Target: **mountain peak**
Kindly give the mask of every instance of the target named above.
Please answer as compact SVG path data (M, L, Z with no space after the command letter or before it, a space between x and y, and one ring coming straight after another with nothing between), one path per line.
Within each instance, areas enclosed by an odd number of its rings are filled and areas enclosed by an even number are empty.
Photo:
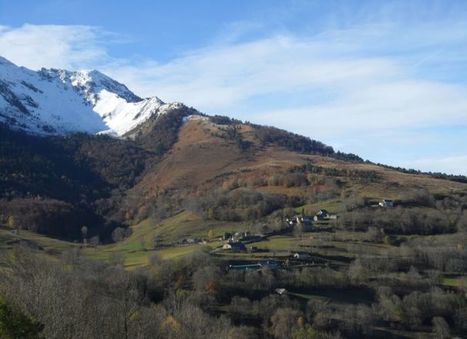
M105 90L114 93L123 98L128 102L137 102L143 100L138 96L131 91L123 84L113 79L101 72L96 70L90 71L81 71L73 72L70 78L73 85L78 87L85 88L94 92L99 92Z
M156 96L144 99L136 95L123 84L97 70L68 71L64 69L44 68L36 72L23 67L19 67L0 56L0 66L5 65L10 67L0 67L0 122L4 122L13 127L37 134L64 134L76 132L97 133L104 131L109 134L122 136L129 131L134 129L152 116L163 114L175 106L165 103Z

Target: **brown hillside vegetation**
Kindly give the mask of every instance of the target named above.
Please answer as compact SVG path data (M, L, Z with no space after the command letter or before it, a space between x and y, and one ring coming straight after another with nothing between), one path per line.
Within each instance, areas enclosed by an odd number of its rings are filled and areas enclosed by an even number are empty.
M306 203L337 198L341 200L350 196L356 199L377 201L383 199L406 200L417 191L442 199L448 196L466 194L467 184L435 178L422 174L409 174L364 162L350 162L327 156L299 153L271 143L267 144L262 143L255 133L255 127L247 124L223 125L216 124L206 117L195 116L186 121L180 128L177 141L163 157L128 193L126 205L131 216L136 217L133 222L154 214L154 209L160 212L170 200L170 211L165 211L171 215L193 202L217 192L222 195L242 189L266 194L283 195ZM295 167L308 165L315 167L314 173L292 173ZM239 140L248 143L248 147L240 147Z
M193 119L186 122L180 131L178 140L160 163L154 168L152 173L144 178L139 185L162 189L169 188L183 188L187 186L196 186L218 177L228 176L234 172L243 172L268 168L282 170L295 165L304 163L307 158L298 154L285 151L277 147L261 147L251 134L251 128L247 126L241 126L240 134L245 138L254 142L251 150L245 151L240 150L236 143L226 138L221 126L204 119Z

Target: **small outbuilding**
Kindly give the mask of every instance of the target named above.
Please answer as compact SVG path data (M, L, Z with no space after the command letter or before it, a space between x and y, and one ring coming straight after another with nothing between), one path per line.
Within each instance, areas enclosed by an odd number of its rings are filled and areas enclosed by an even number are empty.
M282 295L286 294L287 292L288 291L284 288L276 288L275 291L277 294Z

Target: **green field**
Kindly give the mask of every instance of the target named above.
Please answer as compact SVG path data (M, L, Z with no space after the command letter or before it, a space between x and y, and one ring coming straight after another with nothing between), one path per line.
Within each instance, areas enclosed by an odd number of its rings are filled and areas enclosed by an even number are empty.
M61 251L75 247L79 247L79 244L74 243L52 238L29 231L25 230L20 230L17 234L13 234L11 229L3 228L2 230L0 227L0 249L6 249L11 248L13 243L21 240L25 241L30 242L31 245L36 246L46 251Z
M164 246L154 249L153 241L156 236L161 238L165 244L187 237L193 237L206 238L208 234L206 229L213 228L213 239L208 244L214 248L222 244L216 239L225 231L234 231L241 228L240 224L231 223L205 222L197 216L188 212L182 212L157 224L153 219L147 219L133 227L131 236L120 242L107 245L91 246L55 239L29 231L21 230L15 235L11 229L6 228L0 229L0 249L9 249L21 241L33 248L37 248L53 255L57 255L66 250L73 248L80 247L84 255L93 259L108 260L115 256L122 256L126 267L138 267L147 265L150 256L156 253L164 259L172 259L181 257L198 250L203 246L196 244L190 245Z

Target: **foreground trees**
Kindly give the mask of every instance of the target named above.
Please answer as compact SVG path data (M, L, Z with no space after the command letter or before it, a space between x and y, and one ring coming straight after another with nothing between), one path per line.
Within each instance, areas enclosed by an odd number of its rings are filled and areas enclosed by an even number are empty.
M384 265L384 272L380 271L384 261L363 257L344 267L304 267L299 269L224 270L213 256L201 251L175 261L165 260L154 254L145 270L127 271L122 266L123 258L116 256L107 264L88 260L82 257L77 249L64 253L61 260L47 258L43 252L27 250L19 247L1 257L0 294L4 299L0 301L0 338L217 338L268 338L272 339L333 338L359 338L384 336L394 329L416 337L417 333L442 338L466 333L467 302L463 293L439 287L434 278L424 277L424 273L411 266L406 273L399 272L406 264ZM274 291L283 287L287 292L280 295Z
M57 263L41 257L36 253L19 249L10 256L2 258L2 264L6 266L9 273L0 275L0 295L5 296L9 305L20 313L13 313L0 304L0 329L3 336L31 338L41 330L40 336L49 338L228 338L230 331L237 331L226 318L213 318L182 296L172 294L166 297L163 303L153 304L150 299L156 294L150 290L152 284L157 291L157 284L150 283L148 276L142 273L128 273L119 264L107 265L85 261L77 255L67 255L67 265L61 262ZM21 330L32 335L16 336L17 330L12 327L17 322ZM5 318L10 327L4 328Z

